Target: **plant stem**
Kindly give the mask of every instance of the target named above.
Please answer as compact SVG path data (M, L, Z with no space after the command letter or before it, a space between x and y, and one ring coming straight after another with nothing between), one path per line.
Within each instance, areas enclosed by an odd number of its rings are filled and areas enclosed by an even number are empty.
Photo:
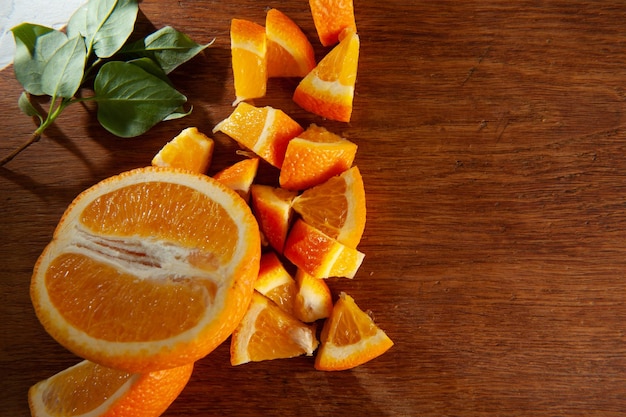
M41 134L38 128L25 143L20 146L14 150L0 161L0 166L4 165L10 161L29 146L34 143L40 140Z
M42 134L56 119L66 107L75 101L68 99L61 99L57 107L55 109L56 98L53 96L50 106L50 110L47 115L46 119L32 134L30 138L17 148L0 160L0 166L3 166L10 161L27 148L34 143L40 140Z

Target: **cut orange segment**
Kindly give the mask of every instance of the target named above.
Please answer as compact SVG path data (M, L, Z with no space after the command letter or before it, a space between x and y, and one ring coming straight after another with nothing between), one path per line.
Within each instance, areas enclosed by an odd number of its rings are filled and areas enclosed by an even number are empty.
M369 315L359 308L352 297L342 292L334 306L331 316L325 322L320 336L321 345L315 360L315 369L328 371L349 369L363 364L383 354L393 346L393 341L377 326Z
M263 97L266 93L267 75L267 46L265 28L258 24L244 19L232 19L230 31L231 43L231 56L236 99L233 105L245 100Z
M297 196L297 192L282 189L260 184L253 184L251 187L251 204L259 225L260 230L267 241L278 253L282 253L293 213L291 206L293 199Z
M322 127L312 124L302 133L288 143L286 153L280 173L279 180L281 187L296 190L303 190L322 183L332 177L340 174L352 166L357 150L356 144L333 133Z
M306 223L302 219L298 219L291 229L285 243L284 254L292 263L305 272L317 278L341 277L354 278L364 258L364 254L339 242Z
M255 284L255 290L271 300L284 311L289 314L294 314L294 304L297 290L296 286L296 282L286 269L278 257L275 252L268 252L262 255L260 264L259 275Z
M352 113L354 93L356 81L360 43L358 35L354 32L349 32L318 64L311 72L304 77L294 91L293 100L304 109L317 115L333 120L344 122L350 122Z
M164 413L185 387L192 373L193 363L174 368L143 374L135 374L104 367L89 361L85 360L60 372L45 380L39 382L30 388L27 394L32 417L98 417L102 416L129 417L156 417Z
M55 231L52 239L36 263L31 282L31 298L37 315L47 332L61 344L79 356L105 366L131 372L145 372L180 366L199 359L209 353L230 335L246 311L258 273L260 254L260 239L258 225L248 205L237 193L208 176L167 168L145 167L108 178L81 193L66 210Z
M294 303L294 313L295 317L304 322L309 323L329 317L333 308L332 296L329 288L325 281L314 277L308 274L299 268L296 273L297 292Z
M249 149L275 167L281 168L288 143L292 139L304 131L302 127L281 110L270 107L256 107L244 102L238 104L230 116L220 122L214 127L213 132L221 131L235 140L243 147Z
M185 169L197 173L205 173L210 165L214 147L214 141L199 131L194 126L183 130L176 137L166 144L163 147L155 156L150 163L154 166Z
M247 312L232 336L230 350L231 365L238 365L253 361L260 361L294 357L304 355L311 356L319 344L313 327L306 325L285 312L270 300L259 293L255 291Z
M357 247L364 231L366 220L366 200L363 179L357 166L353 166L342 174L331 178L322 184L306 190L294 199L292 207L309 224L343 244L353 248Z
M257 174L259 162L259 158L254 157L241 160L215 174L213 177L225 185L239 193L245 201L249 201L249 194L250 188Z
M268 77L303 77L314 68L316 64L313 47L306 36L297 24L282 12L276 9L270 9L267 13L265 26L267 41L267 71Z
M309 0L310 8L318 36L322 45L327 46L332 45L338 42L341 32L348 28L356 32L356 25L354 11L353 0Z

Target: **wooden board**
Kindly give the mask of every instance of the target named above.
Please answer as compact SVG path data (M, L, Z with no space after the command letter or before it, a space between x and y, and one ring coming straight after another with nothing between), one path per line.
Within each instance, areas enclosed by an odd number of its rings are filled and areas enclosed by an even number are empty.
M266 97L254 103L281 108L305 126L315 121L359 144L356 162L364 176L368 199L368 222L360 249L367 255L355 280L331 280L332 291L348 291L396 343L384 356L354 370L334 373L315 372L311 357L230 367L226 343L197 364L191 381L166 416L248 416L271 415L316 416L566 416L624 415L626 411L626 5L621 1L459 1L359 0L355 2L361 49L353 119L349 124L325 121L299 109L291 100L295 80L272 80ZM231 112L234 95L230 67L229 20L237 16L263 23L267 5L280 8L301 26L315 46L318 60L328 49L318 44L307 1L142 1L139 26L147 30L172 25L201 43L216 38L214 46L173 73L173 81L195 108L189 117L160 125L139 139L115 139L97 124L93 106L72 105L40 141L0 169L0 393L0 415L26 416L28 387L78 361L51 339L38 323L29 300L30 272L65 208L79 192L109 175L147 164L160 147L187 125L207 132ZM36 126L15 106L21 90L10 67L0 73L0 150L3 155L25 140ZM216 135L216 153L210 174L234 161L236 145L223 135Z

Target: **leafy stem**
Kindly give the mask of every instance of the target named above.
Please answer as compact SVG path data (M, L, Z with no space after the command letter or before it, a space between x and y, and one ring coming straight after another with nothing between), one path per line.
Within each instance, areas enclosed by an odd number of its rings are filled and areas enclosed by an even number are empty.
M133 137L141 135L159 122L185 116L190 113L182 108L188 99L175 89L167 76L174 69L195 56L211 44L197 44L184 34L170 27L163 28L136 42L128 43L128 39L133 32L138 10L138 0L89 0L70 17L65 33L39 24L23 23L11 29L15 38L16 48L14 67L16 78L25 89L18 101L19 108L27 115L39 120L39 125L28 140L0 161L1 167L38 140L44 132L70 104L91 99L97 102L97 117L101 125L110 132L121 137ZM31 96L51 96L50 106L44 117L31 102ZM92 87L94 94L86 98L81 97L81 90Z

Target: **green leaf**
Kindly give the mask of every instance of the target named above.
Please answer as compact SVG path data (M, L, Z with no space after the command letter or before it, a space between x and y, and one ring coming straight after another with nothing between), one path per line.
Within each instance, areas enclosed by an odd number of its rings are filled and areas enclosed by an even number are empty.
M43 117L40 113L32 104L29 97L28 93L22 92L18 100L18 105L22 112L31 117L38 117L40 123L43 123Z
M73 37L79 34L84 38L88 50L94 52L99 58L109 58L121 48L132 33L138 12L138 0L90 0L77 10L68 22L67 30L68 36Z
M171 113L162 120L166 121L178 119L185 117L191 114L193 110L193 106L191 106L189 110L187 111L186 112L182 106L175 111Z
M96 77L94 87L96 99L98 103L98 119L103 127L115 135L122 137L133 137L142 134L180 108L186 102L187 98L161 79L147 72L139 66L127 62L113 61L103 65Z
M23 23L11 29L14 36L16 47L14 62L14 70L16 78L24 88L28 92L34 95L44 95L41 78L45 67L48 61L58 48L67 41L66 35L60 31L55 30L51 28L39 25L27 23Z
M145 57L144 58L140 58L133 60L127 62L138 66L150 74L159 78L170 85L173 85L161 67L153 60L149 58Z
M81 84L84 71L86 53L84 41L79 35L75 37L67 40L50 58L44 69L42 76L42 88L45 94L55 97L72 98Z
M170 26L166 26L143 39L126 46L119 52L136 56L149 57L157 61L167 75L176 68L189 60L213 43L213 41L204 45L199 44L183 33L178 31Z

